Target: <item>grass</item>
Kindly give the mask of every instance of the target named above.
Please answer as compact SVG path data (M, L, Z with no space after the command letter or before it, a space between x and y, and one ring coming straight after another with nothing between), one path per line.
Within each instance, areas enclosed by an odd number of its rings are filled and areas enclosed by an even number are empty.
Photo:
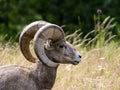
M54 89L53 90L87 90L120 90L120 56L120 48L112 47L110 46L112 45L109 45L101 49L97 48L98 49L93 49L89 51L87 51L84 49L80 51L83 57L82 61L81 62L78 66L66 65L67 66L63 65L58 69L58 74Z
M20 50L18 45L14 46L13 44L13 46L9 43L8 43L4 45L3 46L1 42L0 45L0 65L7 65L12 64L25 65L31 65L31 63L30 63L26 60L25 59L22 54Z
M82 39L80 38L82 33L79 33L79 31L76 31L75 33L66 36L66 39L72 43L81 54L82 56L82 60L80 64L75 66L73 65L60 65L60 67L58 69L56 81L54 86L52 90L120 90L120 51L119 42L116 42L111 39L115 36L108 33L110 33L110 29L113 28L111 25L115 25L110 23L112 22L110 18L111 17L107 17L102 23L96 24L94 30L89 33ZM25 59L21 53L18 45L13 46L8 43L6 44L2 44L2 42L0 42L0 65L16 64L24 66L31 66L33 65L26 60ZM90 36L92 34L96 36L93 38L88 38L89 34ZM110 37L106 37L107 34ZM104 28L108 27L107 28L107 29ZM104 21L104 25L103 23Z
M111 43L102 48L95 48L88 51L86 48L80 48L77 47L80 51L82 55L82 60L80 64L75 66L73 65L61 65L58 69L56 82L54 86L53 90L120 90L120 52L120 47L118 47L117 43L111 42ZM30 67L32 64L30 63L26 60L25 59L21 53L18 46L16 47L12 47L6 44L6 46L4 46L0 45L0 65L16 64Z

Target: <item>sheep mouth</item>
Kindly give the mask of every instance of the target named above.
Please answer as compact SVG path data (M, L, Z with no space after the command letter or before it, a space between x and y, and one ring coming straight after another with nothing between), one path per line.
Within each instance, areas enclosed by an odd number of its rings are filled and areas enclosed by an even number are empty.
M74 61L73 64L75 65L79 64L80 61Z

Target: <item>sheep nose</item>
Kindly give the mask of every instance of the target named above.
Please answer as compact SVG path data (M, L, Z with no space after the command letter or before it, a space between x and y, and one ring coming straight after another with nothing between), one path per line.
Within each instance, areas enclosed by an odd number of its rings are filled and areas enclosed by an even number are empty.
M79 55L79 58L81 58L83 57Z

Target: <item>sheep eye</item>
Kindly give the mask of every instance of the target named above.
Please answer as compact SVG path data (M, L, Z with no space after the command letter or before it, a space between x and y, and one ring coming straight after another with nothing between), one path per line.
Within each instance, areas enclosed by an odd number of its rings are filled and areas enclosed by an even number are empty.
M63 45L58 46L61 48L62 48L65 46Z

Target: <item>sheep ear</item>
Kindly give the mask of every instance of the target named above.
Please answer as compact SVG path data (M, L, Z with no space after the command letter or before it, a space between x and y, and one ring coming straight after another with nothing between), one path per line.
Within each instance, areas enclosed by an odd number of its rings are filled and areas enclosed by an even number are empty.
M44 45L46 50L53 50L54 49L53 44L54 43L50 40L47 40L45 44L46 45Z

